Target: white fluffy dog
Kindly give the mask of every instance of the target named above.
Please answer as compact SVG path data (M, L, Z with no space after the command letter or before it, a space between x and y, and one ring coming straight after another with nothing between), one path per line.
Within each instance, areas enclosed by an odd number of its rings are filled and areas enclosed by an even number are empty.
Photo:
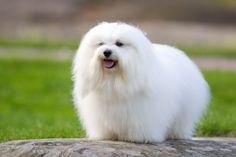
M74 60L73 70L74 88L73 93L75 105L78 111L80 118L89 138L95 140L118 140L138 142L159 142L169 138L182 139L187 139L191 138L193 133L195 124L199 121L209 101L209 92L208 85L196 65L181 51L177 49L166 45L154 44L149 41L142 31L135 27L124 23L109 23L103 22L90 30L84 37L78 50Z

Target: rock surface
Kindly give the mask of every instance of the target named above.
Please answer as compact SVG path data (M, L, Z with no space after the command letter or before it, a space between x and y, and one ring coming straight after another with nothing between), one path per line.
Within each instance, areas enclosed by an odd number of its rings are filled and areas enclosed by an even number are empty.
M13 141L0 144L0 157L57 157L61 156L70 157L82 156L93 157L120 157L125 156L132 157L151 156L155 157L159 156L166 157L212 157L236 157L236 140L208 140L204 139L198 140L173 140L167 141L160 143L140 144L136 143L130 143L114 141L91 141L84 139L42 139L38 140L29 140Z

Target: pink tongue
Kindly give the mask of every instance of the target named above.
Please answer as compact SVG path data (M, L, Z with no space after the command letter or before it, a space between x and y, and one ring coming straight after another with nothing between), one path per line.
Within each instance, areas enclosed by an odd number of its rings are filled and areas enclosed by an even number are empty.
M107 68L112 68L115 63L113 60L104 60L104 66Z

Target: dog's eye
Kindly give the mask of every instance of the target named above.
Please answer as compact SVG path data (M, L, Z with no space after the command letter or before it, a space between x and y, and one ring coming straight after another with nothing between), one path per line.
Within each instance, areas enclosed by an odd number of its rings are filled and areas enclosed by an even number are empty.
M124 44L118 41L114 44L117 45L115 46L122 47Z
M101 42L97 44L99 45L97 46L100 46L105 45L103 44L105 43Z

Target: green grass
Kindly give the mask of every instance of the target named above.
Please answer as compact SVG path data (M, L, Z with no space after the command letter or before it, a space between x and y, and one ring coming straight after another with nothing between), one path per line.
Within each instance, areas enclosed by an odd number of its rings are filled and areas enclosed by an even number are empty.
M72 102L71 93L72 86L71 75L71 63L68 61L43 60L5 59L0 59L0 142L18 139L67 137L82 137L85 135L76 116ZM235 135L236 129L236 73L232 72L214 71L205 71L204 73L211 86L213 96L211 105L207 114L200 124L197 129L197 136L224 136Z
M70 71L71 71L69 62L62 62L46 60L2 60L1 58L0 63L0 136L0 141L6 141L16 139L41 138L68 137L79 137L84 136L84 134L77 119L74 108L72 104L71 93L72 85Z
M12 38L0 37L0 46L3 47L7 47L24 48L47 48L54 49L63 48L76 49L78 46L79 41L68 40L62 41L64 40L54 40L39 38L27 38L23 39Z
M229 47L227 48L219 47L203 46L179 46L179 48L185 52L190 56L197 57L217 57L232 58L236 58L236 48Z
M236 72L214 71L209 71L205 72L206 79L207 79L210 85L212 92L212 101L210 106L209 107L208 112L200 124L197 129L197 134L200 136L236 136Z

